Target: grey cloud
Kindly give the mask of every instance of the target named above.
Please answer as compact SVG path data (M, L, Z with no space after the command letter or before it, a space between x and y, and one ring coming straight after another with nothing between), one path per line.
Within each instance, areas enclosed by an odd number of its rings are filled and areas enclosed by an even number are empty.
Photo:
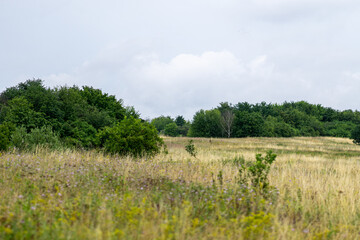
M227 0L171 1L159 0L149 1L145 0L123 1L110 0L98 1L91 0L31 1L0 1L0 31L2 35L0 41L0 91L30 78L42 77L49 86L64 85L91 85L124 99L126 104L134 105L145 117L153 117L162 114L184 114L189 119L197 109L215 107L220 101L279 102L297 100L305 100L341 109L352 108L360 109L360 105L355 100L360 89L359 81L360 63L358 58L360 54L358 26L360 22L359 8L360 2L353 0L255 0L245 1Z

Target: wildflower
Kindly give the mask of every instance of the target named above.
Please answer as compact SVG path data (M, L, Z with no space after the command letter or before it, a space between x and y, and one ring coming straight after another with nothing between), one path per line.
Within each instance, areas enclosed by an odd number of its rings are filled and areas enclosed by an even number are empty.
M18 198L21 199L23 198L23 195L19 195Z

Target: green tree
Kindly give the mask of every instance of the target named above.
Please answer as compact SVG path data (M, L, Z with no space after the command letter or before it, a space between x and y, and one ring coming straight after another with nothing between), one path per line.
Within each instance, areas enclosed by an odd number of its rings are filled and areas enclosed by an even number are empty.
M185 125L186 123L186 121L183 116L177 116L175 119L175 121L176 125L180 127Z
M166 125L164 130L164 134L168 136L175 137L179 135L178 127L176 123L172 122L173 123L170 123Z
M105 151L114 154L125 155L129 155L133 157L154 156L160 152L161 148L164 144L162 139L158 135L156 128L152 125L146 122L142 122L140 119L130 118L125 117L123 120L112 127L106 127L98 133L97 138L97 144L99 147L103 147Z
M166 116L162 116L152 119L151 124L155 126L155 127L158 131L159 132L163 132L165 128L166 125L170 123L173 123L174 121L170 116L164 117Z
M37 112L33 110L32 104L27 101L24 97L16 97L8 102L8 105L3 108L2 114L4 114L4 121L12 123L18 126L23 126L29 131L34 128L44 126L47 122L43 113Z
M360 144L360 126L356 126L352 132L351 133L351 139L353 139L353 142L356 144Z
M234 122L234 135L237 137L258 137L263 135L264 125L264 120L262 116L259 112L251 112L251 113L243 111L239 111L235 113L236 116Z
M207 111L202 110L198 111L194 116L189 132L189 136L194 137L221 137L222 135L221 127L220 123L221 115L220 111L218 109L215 109L211 110L205 110Z
M14 124L7 122L2 123L4 124L0 124L0 151L7 151L11 144L11 138L12 134L15 130L15 126Z

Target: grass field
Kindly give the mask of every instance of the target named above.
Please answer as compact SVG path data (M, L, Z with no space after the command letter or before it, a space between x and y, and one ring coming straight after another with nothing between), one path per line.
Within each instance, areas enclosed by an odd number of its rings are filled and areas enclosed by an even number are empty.
M184 150L189 138L164 138L168 148L168 154L163 153L152 159L135 159L107 156L93 151L75 152L71 151L55 152L40 150L35 154L3 153L0 158L0 239L219 239L360 239L360 147L353 144L350 139L332 138L298 138L197 139L193 140L198 153L195 159ZM240 184L239 165L237 158L255 162L255 153L265 154L268 150L273 150L277 157L270 170L269 179L271 187L264 193L258 191L250 185Z

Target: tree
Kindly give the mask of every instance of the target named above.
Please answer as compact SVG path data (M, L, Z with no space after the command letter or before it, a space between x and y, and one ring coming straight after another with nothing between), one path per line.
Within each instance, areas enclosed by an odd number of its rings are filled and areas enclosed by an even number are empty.
M351 133L351 139L353 139L353 142L356 144L360 145L360 126L356 126L354 130Z
M12 134L15 130L15 125L9 122L4 122L4 123L0 125L0 151L5 151L10 147L11 143L11 136Z
M250 113L243 111L239 111L241 112L236 112L236 118L234 122L234 129L236 137L257 137L262 136L263 132L264 120L260 113L258 112L254 112Z
M232 133L233 128L233 124L235 116L232 110L228 109L227 110L223 110L225 111L221 113L221 117L220 122L222 128L228 138L230 138Z
M220 123L221 115L220 111L218 109L214 109L212 110L205 110L207 111L202 110L198 111L194 116L189 132L190 137L220 137L222 136Z
M3 108L2 114L4 114L4 119L6 122L10 122L18 126L23 126L29 131L34 128L44 126L47 122L43 113L34 111L32 104L27 101L24 97L16 97L9 101L7 106Z
M146 122L142 122L140 119L136 119L132 117L125 117L123 120L112 127L106 127L98 133L97 138L97 146L102 147L107 152L113 154L118 154L124 156L128 155L133 157L154 156L160 152L161 148L164 144L162 139L158 135L156 128L152 125Z
M177 116L175 119L175 121L176 125L180 127L185 125L186 123L186 122L183 116Z
M174 123L170 123L166 125L164 130L164 134L168 136L175 137L179 135L178 127L176 123L172 122Z
M174 122L172 118L170 116L164 117L166 116L162 116L152 119L151 124L155 126L155 127L158 131L159 132L163 132L164 130L166 125L170 123L173 123Z

